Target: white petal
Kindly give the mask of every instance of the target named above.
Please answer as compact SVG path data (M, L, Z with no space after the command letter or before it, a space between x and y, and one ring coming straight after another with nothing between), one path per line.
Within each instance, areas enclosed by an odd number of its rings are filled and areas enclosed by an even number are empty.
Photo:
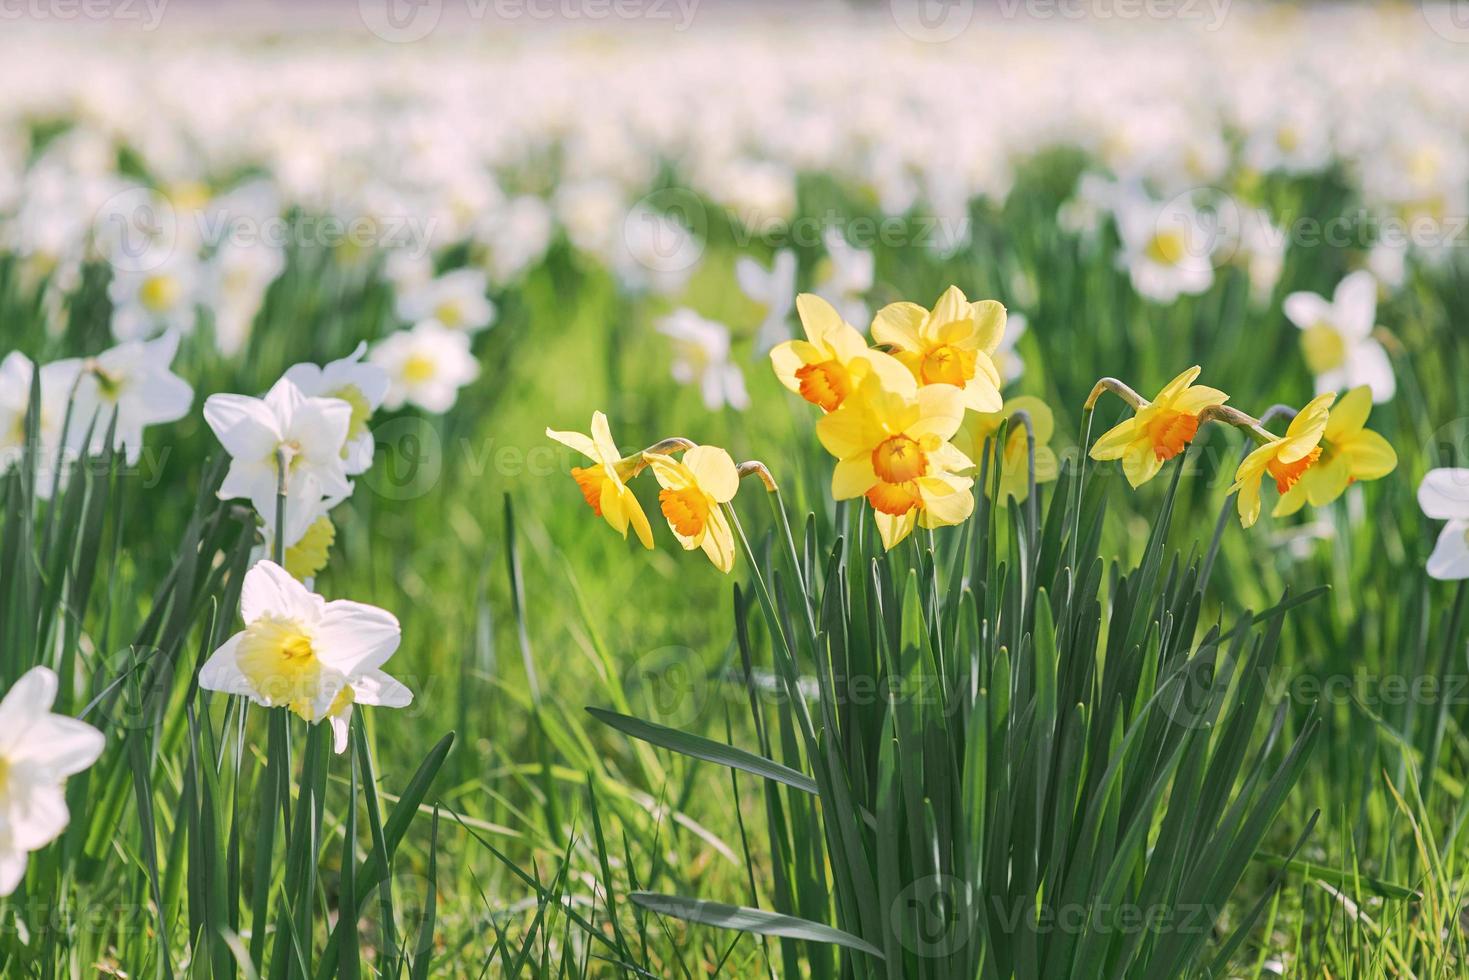
M281 566L272 561L260 561L247 572L242 586L240 610L242 619L248 624L268 613L295 619L313 619L319 607L319 600Z
M394 678L379 670L371 670L362 674L353 676L350 681L354 692L354 699L357 703L384 707L397 708L405 707L413 701L413 695L411 690Z
M1384 347L1376 340L1368 338L1357 343L1351 350L1347 367L1350 379L1344 387L1354 387L1366 384L1372 389L1372 402L1380 404L1391 400L1397 389L1391 360Z
M11 846L7 847L0 847L0 898L13 893L24 877L27 864L27 852Z
M1288 319L1299 328L1305 330L1322 323L1332 323L1333 307L1324 297L1308 292L1293 292L1284 299L1283 309Z
M1345 277L1337 287L1334 296L1335 325L1343 334L1354 339L1366 337L1372 330L1375 318L1377 297L1377 284L1372 274L1366 270L1358 270Z
M347 704L336 715L330 716L327 720L333 733L333 750L335 754L340 755L344 753L348 745L350 720L352 711L352 704Z
M1469 521L1455 520L1445 526L1427 563L1427 571L1430 577L1440 580L1459 580L1469 578Z
M237 695L249 695L254 693L248 680L239 669L237 659L237 648L244 633L236 633L214 652L201 669L199 675L199 685L201 689Z
M237 459L255 460L268 457L280 439L280 429L275 415L262 400L235 394L215 394L206 399L203 412L206 421L227 451Z
M401 639L401 628L395 616L385 610L365 604L346 600L336 600L325 604L313 631L313 646L322 662L350 676L369 671L380 666L396 651Z
M26 850L35 850L48 844L61 834L70 820L64 794L59 784L32 785L21 788L18 799L11 798L9 810L12 821L10 832L14 845Z
M1456 521L1469 520L1469 468L1441 468L1430 471L1424 478L1418 490L1418 501L1425 515L1431 519Z
M93 765L105 747L105 739L101 732L85 722L61 715L47 715L37 722L28 738L10 754L11 761L28 761L43 767L58 780L79 772Z
M36 666L19 677L0 701L0 746L8 746L15 743L39 719L47 714L54 703L58 687L58 679L54 672L43 666Z

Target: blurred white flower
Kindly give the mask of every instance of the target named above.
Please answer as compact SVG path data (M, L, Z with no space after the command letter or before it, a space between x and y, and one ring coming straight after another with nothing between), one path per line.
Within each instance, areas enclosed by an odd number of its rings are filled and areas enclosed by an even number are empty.
M479 365L471 352L468 335L461 331L449 330L437 321L430 319L389 335L371 348L367 359L386 373L389 383L383 406L394 411L408 402L433 413L447 412L457 400L459 389L475 380L479 374Z
M1250 284L1251 300L1257 307L1265 307L1273 294L1282 274L1287 243L1287 233L1273 223L1268 213L1262 209L1249 209L1242 214L1235 260L1243 263Z
M49 499L70 462L69 453L62 445L63 427L67 425L67 407L77 383L82 363L80 359L65 359L42 366L39 372L40 385L39 404L40 409L36 491L42 499ZM25 355L15 350L0 361L0 476L21 460L25 448L26 424L34 365Z
M371 466L374 453L374 443L368 424L373 414L383 403L389 387L389 377L380 365L363 360L368 346L363 342L348 356L320 366L310 363L299 363L288 369L282 376L295 384L308 397L336 398L346 402L352 409L344 450L347 475L359 475Z
M540 197L520 194L484 215L476 225L475 238L482 246L484 254L478 257L494 284L503 285L512 282L543 257L551 241L554 227L549 206Z
M730 361L730 332L724 325L704 318L687 308L682 308L658 322L658 330L672 340L674 348L673 377L678 383L697 385L706 408L712 411L727 405L738 410L747 409L749 402L742 371Z
M84 361L74 400L72 430L68 438L82 441L91 425L90 453L100 453L105 446L108 427L115 421L115 444L121 448L128 465L136 465L141 454L146 426L173 422L188 414L194 395L192 387L169 369L179 346L179 335L171 331L156 339L128 341Z
M115 265L108 292L113 304L112 334L119 341L147 339L170 330L185 333L193 331L195 324L199 270L193 257L176 249L140 258L136 265Z
M412 702L412 692L380 669L398 648L402 634L397 618L381 608L346 600L325 601L272 561L260 561L245 574L239 610L246 627L229 638L199 670L200 688L243 696L264 707L285 707L312 725L327 720L333 731L335 751L340 755L346 748L353 704L404 707Z
M213 314L215 344L221 353L230 357L240 352L249 339L254 321L260 310L269 287L285 268L285 256L281 249L263 242L238 243L226 240L207 263L202 274L201 300Z
M278 457L285 459L285 536L296 540L321 514L322 499L348 496L353 488L347 477L344 450L353 412L350 403L337 398L306 397L292 380L282 377L262 399L234 394L213 394L205 401L204 418L231 457L231 465L218 492L220 499L249 498L257 513L273 521L276 513L279 476Z
M1016 380L1023 374L1024 368L1023 358L1015 351L1017 341L1027 328L1029 322L1023 313L1008 311L1006 315L1003 333L998 346L991 355L991 359L1000 375L1002 387Z
M1441 580L1457 580L1469 578L1469 468L1438 468L1427 473L1418 490L1418 501L1425 515L1431 519L1447 521L1427 562L1427 571L1430 577Z
M630 210L622 222L621 235L611 243L613 268L624 288L634 292L652 291L661 294L670 294L682 288L697 267L703 252L703 243L681 222L640 203Z
M491 326L496 316L496 307L487 297L488 280L485 271L464 267L445 273L399 296L395 311L401 320L411 324L430 319L451 330L473 333Z
M858 325L868 323L870 317L864 296L872 287L874 279L874 257L872 252L850 245L840 230L829 226L822 236L828 256L818 269L818 283L814 291L836 308L847 322Z
M770 269L765 269L752 257L742 256L736 261L735 272L739 286L747 297L765 307L765 316L757 332L755 344L756 352L761 354L790 337L789 318L795 303L797 262L794 252L783 248L774 255Z
M1407 242L1397 241L1379 240L1368 250L1367 267L1380 285L1391 291L1399 290L1406 280L1406 262L1408 251Z
M1374 328L1377 298L1377 284L1370 271L1360 270L1350 274L1338 284L1331 300L1310 292L1294 292L1284 299L1284 313L1302 331L1301 342L1307 364L1314 376L1317 394L1364 385L1371 386L1374 403L1381 403L1391 399L1395 392L1395 379L1391 362L1385 349L1371 334Z
M58 678L48 667L36 666L19 677L0 701L0 897L14 893L25 874L29 852L38 850L58 838L71 819L65 800L65 779L91 766L102 753L106 741L100 731L77 719L51 713L58 689Z
M1162 205L1135 194L1118 203L1116 215L1123 248L1119 261L1129 273L1133 286L1140 295L1160 303L1173 303L1181 294L1192 295L1204 292L1212 285L1214 277L1213 240L1212 230L1184 196L1180 196Z

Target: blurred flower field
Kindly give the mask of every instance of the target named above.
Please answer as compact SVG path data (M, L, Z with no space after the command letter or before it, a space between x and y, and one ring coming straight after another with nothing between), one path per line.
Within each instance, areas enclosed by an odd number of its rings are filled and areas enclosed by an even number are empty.
M155 25L14 24L0 40L0 760L0 977L1445 977L1469 975L1464 825L1469 814L1469 399L1469 48L1434 6L1223 7L1203 17L1047 16L1031 1L937 22L905 3L811 11L680 7L669 20L519 25L447 18L425 33L371 16L367 0L337 18L276 27L162 8Z

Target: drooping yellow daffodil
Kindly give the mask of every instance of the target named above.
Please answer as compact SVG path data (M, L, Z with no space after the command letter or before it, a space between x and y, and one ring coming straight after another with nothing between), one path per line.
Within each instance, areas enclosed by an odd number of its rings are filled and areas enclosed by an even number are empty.
M625 538L630 525L645 548L652 549L653 543L650 525L636 497L625 483L642 468L642 455L620 458L606 416L599 410L592 416L590 436L574 432L545 429L548 437L581 453L594 461L592 466L572 468L571 473L591 509Z
M652 469L662 489L659 495L661 509L675 535L686 550L701 548L719 571L729 573L733 567L735 543L732 530L720 506L735 497L739 484L738 469L725 449L711 446L695 446L686 451L681 461L662 453L644 453L643 458Z
M844 319L830 303L815 294L800 294L795 302L807 340L788 340L772 349L770 355L775 372L783 385L806 400L828 412L835 410L867 374L875 373L889 380L907 373L907 369L888 353L869 348L861 333Z
M1001 378L992 358L1004 335L1006 308L994 299L971 303L956 286L949 286L930 311L912 302L893 303L878 311L872 325L874 341L892 346L894 356L905 365L920 385L949 384L962 390L965 407L980 412L996 412L1002 408Z
M1372 406L1372 388L1364 385L1349 390L1330 411L1320 446L1320 455L1282 496L1272 512L1276 518L1298 512L1307 501L1314 507L1320 507L1336 499L1356 480L1376 480L1393 471L1397 464L1396 452L1383 436L1364 427Z
M1100 461L1122 459L1125 476L1135 489L1156 476L1164 463L1182 453L1197 433L1201 412L1208 408L1224 404L1229 396L1215 388L1192 385L1201 372L1200 366L1193 366L1169 382L1153 401L1142 403L1133 417L1120 423L1099 438L1090 451L1091 458Z
M1261 508L1261 482L1267 473L1274 478L1278 493L1287 495L1322 456L1321 441L1325 434L1331 414L1330 409L1336 397L1334 393L1326 393L1310 401L1292 421L1283 437L1274 439L1251 452L1238 467L1230 492L1238 491L1238 510L1243 527L1250 527L1257 521Z
M1054 417L1052 411L1041 399L1031 396L1020 396L1005 401L999 413L967 413L955 441L976 463L976 476L981 468L978 461L983 457L985 442L996 435L1002 423L1022 410L1029 416L1035 439L1035 479L1037 484L1057 480L1059 473L1058 457L1048 444L1054 432ZM1011 423L1000 461L999 489L1001 498L1023 502L1029 495L1029 454L1027 433L1024 424ZM987 494L992 490L987 481L984 488Z
M963 393L951 385L931 385L916 389L910 376L897 392L889 389L875 376L869 376L839 409L817 423L817 435L823 446L838 459L833 476L832 493L839 500L865 496L876 512L876 522L886 547L890 549L910 533L916 523L931 527L961 523L972 512L971 479L957 473L973 465L966 455L949 442L958 430L964 415Z

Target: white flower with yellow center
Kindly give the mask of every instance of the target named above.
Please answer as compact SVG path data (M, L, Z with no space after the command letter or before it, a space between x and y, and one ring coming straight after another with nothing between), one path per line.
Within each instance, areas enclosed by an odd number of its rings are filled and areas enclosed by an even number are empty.
M704 406L712 412L726 405L737 410L743 410L750 405L743 375L739 367L730 362L730 333L724 325L700 316L690 309L682 308L658 322L657 330L672 340L674 351L672 375L680 384L695 385L699 388Z
M62 444L67 405L74 390L82 362L78 359L67 359L42 366L39 372L41 388L36 492L43 500L51 497L67 464ZM34 367L29 358L15 350L0 361L0 476L22 460L26 442L26 424Z
M1377 305L1377 283L1371 272L1360 270L1349 275L1338 284L1330 300L1311 292L1292 292L1284 301L1284 313L1302 332L1302 348L1308 367L1314 375L1318 394L1365 385L1371 387L1373 403L1383 403L1394 397L1396 385L1392 365L1385 348L1372 335Z
M198 273L196 259L181 249L173 248L155 257L147 255L115 264L108 292L114 306L111 328L114 337L121 342L150 338L168 331L192 332L196 321Z
M382 405L389 389L389 378L381 366L363 360L368 347L362 342L350 355L321 366L305 363L294 365L285 372L284 377L292 381L306 396L342 399L352 408L344 455L348 475L357 475L370 467L374 453L374 443L368 424L374 411Z
M326 720L333 727L335 751L344 752L353 704L403 708L413 700L408 688L379 669L399 647L401 632L397 618L383 609L347 600L328 601L310 591L275 562L260 561L246 573L241 594L240 614L246 628L230 637L209 659L200 671L199 684L203 689L244 696L264 707L285 707L312 725Z
M1195 295L1207 290L1214 281L1214 234L1184 195L1160 205L1137 193L1118 202L1116 217L1123 248L1120 265L1128 271L1133 287L1141 296L1160 303L1172 303L1181 295Z
M115 444L122 449L127 465L136 465L141 455L144 431L147 426L172 422L184 417L192 405L194 393L192 387L169 369L179 346L179 335L171 331L152 341L128 341L84 362L73 410L73 423L77 440L85 438L88 426L92 426L90 452L99 453L104 448L108 427L115 421Z
M18 678L0 702L0 897L14 892L24 875L29 854L55 840L70 821L63 788L66 778L91 766L105 747L104 735L88 724L50 711L57 694L58 678L50 669L39 665Z
M400 319L407 323L434 320L451 330L474 333L493 325L497 309L487 297L487 275L483 270L464 268L448 272L421 285L408 289L398 298L395 309Z
M479 365L471 352L469 336L463 332L450 330L434 320L425 320L410 329L395 332L372 346L367 361L385 371L389 384L382 405L393 411L409 402L435 414L448 411L457 399L459 389L475 380L479 374Z
M344 497L352 492L343 455L352 414L351 404L338 398L306 397L291 379L281 378L262 399L233 394L214 394L205 401L204 418L233 460L218 493L221 499L248 498L258 513L270 521L275 517L280 474L278 462L283 460L285 467L286 540L297 540L319 516L322 498Z

